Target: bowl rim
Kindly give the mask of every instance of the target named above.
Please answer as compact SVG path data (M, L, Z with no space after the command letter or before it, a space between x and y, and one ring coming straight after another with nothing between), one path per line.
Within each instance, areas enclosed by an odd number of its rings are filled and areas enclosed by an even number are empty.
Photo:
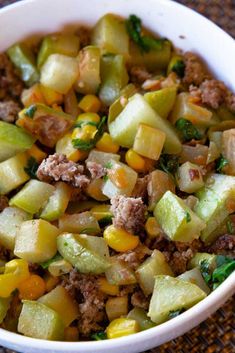
M200 302L178 316L166 322L141 332L131 335L109 340L99 341L67 342L43 340L29 337L8 331L4 329L0 328L0 338L2 342L17 347L21 346L30 349L38 349L47 351L51 350L54 352L68 351L71 353L79 351L90 352L102 352L102 350L114 349L123 348L129 346L135 346L138 352L138 345L146 341L146 350L151 347L150 341L158 337L158 342L151 341L155 344L159 345L165 342L164 336L167 332L171 332L169 340L175 338L196 326L204 320L211 314L217 310L235 291L235 272L233 272L216 290ZM234 45L234 39L217 25L202 15L191 9L181 4L171 0L155 0L167 6L172 6L188 13L195 17L200 18L200 22L208 25L222 35ZM0 15L21 7L30 3L33 4L40 0L21 0L0 9Z

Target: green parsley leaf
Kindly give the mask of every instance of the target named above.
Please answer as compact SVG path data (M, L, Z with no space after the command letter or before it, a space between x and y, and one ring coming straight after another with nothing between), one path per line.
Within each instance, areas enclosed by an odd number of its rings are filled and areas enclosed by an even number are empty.
M102 118L97 127L97 131L93 139L86 141L79 138L75 139L72 140L73 147L79 149L83 151L87 151L95 147L95 146L98 141L102 136L104 131L104 126L106 121L106 117L102 117Z
M152 49L160 50L162 49L163 39L157 39L147 36L143 36L142 33L142 23L140 18L135 15L130 15L127 21L126 20L126 25L127 31L130 37L140 48L143 52L149 52L151 48Z
M162 154L159 160L159 165L160 169L166 172L166 173L175 174L179 166L179 157L174 155L164 154Z
M44 269L48 269L49 265L56 261L61 260L62 258L62 257L58 252L54 257L49 260L42 263L40 263L40 266Z
M182 309L174 310L169 312L169 315L168 315L170 319L177 317L179 315L185 311L185 310L183 307Z
M210 265L208 261L207 260L203 260L200 264L200 270L203 277L206 283L209 284L210 280L211 280L211 276Z
M216 160L216 164L215 168L217 172L222 173L223 168L229 163L228 160L221 155L217 161Z
M111 161L108 162L103 166L107 169L111 169L113 166L111 162L109 162Z
M78 128L82 128L80 127L86 126L88 125L97 127L98 125L99 124L91 121L82 121L77 123L73 126L76 128L76 127Z
M33 118L35 113L37 109L36 105L32 105L26 109L24 114L28 117L31 118Z
M110 224L111 222L112 224L112 216L110 215L111 216L107 216L103 218L98 221L101 226L105 226Z
M217 288L231 273L235 270L235 260L228 258L225 257L226 260L225 260L224 264L221 265L214 270L212 276L213 290Z
M95 333L91 334L91 336L90 336L92 340L97 340L95 341L103 340L107 339L107 336L105 332L103 331L102 331Z
M25 168L24 169L25 171L31 178L36 179L37 179L37 175L36 175L39 164L38 163L34 157L30 157L27 162L27 164Z
M103 180L106 181L109 179L108 175L107 174L103 176Z
M186 221L188 224L191 220L191 217L189 212L186 211Z
M183 60L177 60L177 61L173 66L171 69L171 71L175 72L180 78L184 77L185 69L185 64Z
M201 133L198 130L189 120L183 118L179 118L181 119L178 119L175 125L178 131L180 132L181 138L183 141L184 142L190 141L193 139L200 140L202 137Z
M229 234L233 234L234 233L234 229L233 224L231 220L232 219L228 219L226 223L226 227Z

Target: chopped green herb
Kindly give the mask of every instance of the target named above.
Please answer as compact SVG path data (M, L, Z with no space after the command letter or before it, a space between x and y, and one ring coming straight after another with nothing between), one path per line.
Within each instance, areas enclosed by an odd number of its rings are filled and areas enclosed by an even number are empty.
M111 216L107 216L99 220L99 224L102 226L105 226L111 223L112 221L112 216L110 215Z
M186 221L188 224L191 220L191 217L189 213L190 212L186 212Z
M94 340L98 341L99 340L103 340L107 339L107 336L105 332L103 331L102 331L95 333L91 334L91 339Z
M33 118L35 113L37 109L36 105L31 105L30 107L26 109L25 114L27 116L30 118Z
M62 257L58 252L54 257L49 260L42 263L40 263L40 266L44 269L48 269L49 265L56 261L61 260L62 258Z
M103 180L106 181L109 179L108 175L106 175L108 174L104 175Z
M97 131L93 139L86 141L79 138L71 140L74 147L83 151L87 151L95 147L95 146L98 141L102 136L104 131L104 126L106 121L106 117L103 117L99 123L97 127Z
M178 76L182 78L183 76L184 78L185 68L185 64L183 60L177 60L177 61L173 66L171 69L171 71L175 72Z
M113 166L111 162L107 162L105 165L106 170L107 169L111 169Z
M37 179L37 175L36 175L39 164L38 163L34 157L30 157L28 160L26 167L24 169L25 171L31 178L36 179Z
M216 160L216 164L215 168L217 172L221 173L224 167L229 164L228 160L221 155L217 161Z
M234 233L234 229L233 224L231 220L232 219L228 219L226 223L227 230L229 234L233 234Z
M142 33L142 23L140 18L135 15L130 15L128 20L126 21L126 25L127 31L130 37L140 48L143 52L147 52L151 49L155 49L160 50L162 49L163 39L157 39L147 36L143 36Z
M213 290L217 288L235 269L235 260L226 257L222 257L224 258L224 263L217 267L213 272L212 276ZM221 262L221 258L220 260L218 258L218 262L219 261Z
M160 157L159 161L159 165L160 169L161 169L167 173L174 174L175 174L179 166L179 157L174 155L164 154Z
M203 260L200 264L200 270L203 277L206 283L209 284L210 280L211 280L210 265L208 261L207 260Z
M180 133L183 142L191 141L193 139L200 140L202 137L201 133L198 130L189 120L183 118L179 118L181 119L178 119L175 125L177 129Z
M82 121L77 123L76 123L74 127L80 128L84 126L87 126L88 125L97 127L98 125L99 124L91 121Z
M169 318L171 319L176 317L185 311L185 309L183 308L181 309L180 309L172 311L169 312Z

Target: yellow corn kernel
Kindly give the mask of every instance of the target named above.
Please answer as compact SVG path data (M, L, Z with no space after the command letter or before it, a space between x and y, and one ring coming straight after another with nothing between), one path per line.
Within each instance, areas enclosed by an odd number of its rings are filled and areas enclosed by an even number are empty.
M90 211L91 211L93 215L96 219L98 221L106 217L110 217L111 215L110 209L110 205L103 204L103 205L94 206Z
M73 326L74 327L66 327L64 331L64 335L65 341L72 342L78 341L79 339L79 332L77 327Z
M112 153L117 153L120 147L120 146L113 141L110 135L106 131L102 136L100 140L97 142L96 147L99 150L103 152Z
M99 289L104 293L108 294L109 295L115 296L119 294L119 286L117 285L110 284L105 277L102 277L98 279L98 281Z
M44 86L41 83L40 88L47 105L60 104L63 102L63 95L48 87Z
M44 152L34 144L27 152L31 157L35 158L35 159L39 164L45 157L46 159L47 154Z
M101 103L99 99L94 95L89 94L89 95L84 96L79 103L79 108L86 112L90 112L97 113L100 109L102 104Z
M97 131L97 128L94 126L90 125L86 125L82 127L82 131L85 133L92 139Z
M154 238L160 235L161 231L160 224L159 226L158 222L157 222L155 217L149 217L146 222L145 225L145 229L149 237L150 238Z
M119 188L122 189L127 187L128 185L128 181L126 171L124 168L120 167L119 168L113 169L109 169L108 172L108 176L113 183Z
M87 153L86 151L82 151L74 148L72 144L72 136L71 134L67 134L59 140L56 145L56 152L62 154L66 155L66 157L70 160L74 162L85 159L87 157Z
M45 104L46 103L42 92L41 89L40 84L37 83L28 89L23 90L21 97L21 100L24 106L27 107L34 104L39 103Z
M18 286L19 294L21 299L30 300L35 300L42 296L45 292L46 290L46 286L45 282L42 277L39 276L35 274L32 274L29 278L19 284L21 285Z
M83 113L79 115L76 121L76 123L89 122L96 123L97 125L100 121L100 118L98 114L91 112L87 113Z
M72 139L81 139L85 141L87 141L93 138L97 130L95 126L88 125L84 125L84 126L80 128L80 127L74 129L72 133Z
M109 247L110 247L118 252L124 252L136 248L139 243L139 237L131 234L132 233L129 233L123 229L121 229L117 228L112 225L109 225L104 231L103 236L107 243Z
M132 149L130 149L126 152L125 159L127 164L133 169L138 172L144 172L145 170L145 159L137 153Z
M49 292L56 287L59 282L59 278L57 277L52 276L51 274L47 273L44 278L46 288L46 292Z
M109 339L116 338L132 334L136 333L140 331L140 329L139 325L136 320L129 319L125 318L119 318L114 320L108 325L108 326L106 330L108 340Z

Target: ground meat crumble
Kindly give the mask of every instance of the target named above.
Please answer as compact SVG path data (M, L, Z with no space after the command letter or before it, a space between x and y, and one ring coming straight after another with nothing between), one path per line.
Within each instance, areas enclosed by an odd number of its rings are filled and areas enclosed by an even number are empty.
M21 109L19 104L11 100L8 101L0 102L0 120L2 120L6 122L11 123L15 122L16 119L18 114Z
M209 253L225 255L235 258L235 235L227 234L225 234L216 239L216 240L213 244L206 248L205 251L209 252Z
M139 66L132 66L130 70L130 81L134 83L141 84L145 81L151 78L152 76L146 69L145 67Z
M61 180L62 181L69 183L75 187L82 188L80 189L87 187L90 181L88 177L84 173L84 166L73 162L68 160L66 156L62 154L56 154L51 155L47 158L43 160L38 169L37 173L37 177L41 180L46 182L57 181Z
M146 207L143 202L141 198L136 198L121 196L121 195L115 197L111 199L111 211L114 217L113 222L114 226L118 228L123 228L127 231L134 234L138 234L143 228L145 220L145 215Z
M100 164L92 161L87 161L86 164L86 166L90 173L92 179L98 179L106 175L107 171L107 169Z
M183 78L183 82L189 85L194 84L198 86L199 85L205 80L207 76L206 71L202 63L198 57L194 54L190 52L186 52L184 56L185 68L185 73Z

